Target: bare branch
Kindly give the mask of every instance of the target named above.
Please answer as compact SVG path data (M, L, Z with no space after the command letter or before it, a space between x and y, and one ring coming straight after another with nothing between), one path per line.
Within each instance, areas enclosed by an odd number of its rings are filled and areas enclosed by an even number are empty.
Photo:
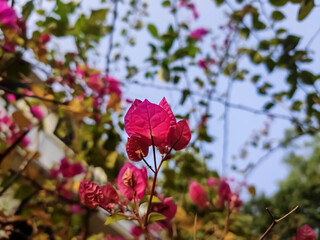
M49 99L47 98L34 95L29 95L22 93L20 93L10 89L3 86L0 86L0 89L6 92L6 93L10 93L16 96L28 98L33 98L41 100L46 102L50 102L58 105L68 105L69 102L68 101L66 102L61 102L53 99Z
M278 219L275 219L269 209L266 209L269 214L271 217L273 221L272 223L262 236L258 239L261 240L265 239L265 238L271 231L275 225L290 215L294 212L300 207L298 206L296 206L296 207L282 217Z

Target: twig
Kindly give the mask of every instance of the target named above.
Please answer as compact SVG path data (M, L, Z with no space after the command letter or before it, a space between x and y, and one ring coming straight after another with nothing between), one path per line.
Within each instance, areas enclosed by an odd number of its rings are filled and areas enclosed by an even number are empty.
M308 49L316 38L319 33L320 35L320 26L317 30L312 36L306 45L305 49L308 50Z
M0 165L2 162L9 153L16 147L29 132L31 130L26 130L26 131L22 133L18 139L8 148L2 153L0 155Z
M258 159L254 164L250 164L245 171L245 176L244 174L245 179L250 175L254 168L261 164L264 160L268 158L273 152L281 148L285 144L287 144L307 133L300 133L290 138L285 140L284 142L280 142L279 144L272 148L267 151L269 152L267 152Z
M272 220L273 221L269 227L265 232L259 239L259 240L263 240L271 231L275 225L290 215L294 212L300 207L298 206L296 206L296 207L286 214L280 218L279 219L275 219L274 217L268 208L266 209L270 216L271 216Z
M15 174L8 182L3 188L0 193L0 197L7 191L22 174L24 171L35 157L36 156L38 152L39 142L39 131L38 131L36 139L36 147L34 152L31 156L26 158L21 164L18 171Z
M142 155L142 159L144 162L149 168L154 174L155 172L155 171L147 162L143 156Z
M109 74L110 69L110 58L113 47L113 40L115 28L118 12L118 1L120 0L114 0L114 11L113 15L112 24L111 22L112 29L110 34L109 45L106 57L106 76L110 75Z
M68 105L69 102L68 101L64 102L61 102L53 99L49 99L47 98L34 95L29 95L22 93L20 93L10 89L3 86L0 86L0 89L8 93L10 93L16 96L31 98L39 99L40 100L53 103L59 105Z

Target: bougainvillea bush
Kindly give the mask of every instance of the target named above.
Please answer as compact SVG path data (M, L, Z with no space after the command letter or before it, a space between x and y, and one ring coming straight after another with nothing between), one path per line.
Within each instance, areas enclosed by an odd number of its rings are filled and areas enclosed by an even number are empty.
M313 185L305 195L290 199L290 205L273 212L272 204L262 197L256 197L256 188L247 182L248 176L261 161L266 159L265 155L253 162L231 164L228 153L230 108L266 117L263 129L253 133L243 145L237 158L245 159L255 147L268 154L303 136L314 136L319 130L319 110L318 69L311 71L314 62L312 44L319 31L313 34L305 47L300 44L301 37L279 23L285 19L285 6L295 6L299 22L316 12L314 0L284 1L206 0L200 2L189 0L165 0L161 1L123 0L70 1L64 0L0 0L0 239L87 239L91 240L158 239L223 239L227 240L248 239L281 239L285 236L297 240L315 240L320 231L316 216L311 219L302 216L312 216L307 212L320 206L310 206L303 200L318 195ZM258 109L232 102L231 91L240 85L242 97L254 88L263 101L263 107ZM271 123L280 119L292 130L285 139L277 142L269 135ZM222 170L218 171L209 164L218 160L212 147L218 132L222 132L223 143L221 160ZM224 14L222 23L203 21L208 12L207 7ZM268 77L279 72L282 77L272 81ZM213 124L216 119L223 120L223 128ZM221 104L223 112L216 111L212 104ZM240 130L247 125L235 118ZM154 7L161 16L160 22L155 18ZM245 200L250 197L253 203L244 207ZM256 216L264 210L263 220ZM290 226L286 226L287 217L291 219ZM294 217L300 207L299 218Z

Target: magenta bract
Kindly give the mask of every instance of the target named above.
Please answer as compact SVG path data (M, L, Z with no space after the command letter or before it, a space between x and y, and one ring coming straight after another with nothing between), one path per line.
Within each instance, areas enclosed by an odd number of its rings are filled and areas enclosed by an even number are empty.
M147 172L145 168L140 169L136 167L132 164L128 162L121 168L121 169L118 176L117 181L119 191L126 197L131 201L135 198L138 202L139 201L143 198L145 189L147 184Z
M120 199L117 192L116 191L111 184L107 184L107 185L100 187L100 188L102 192L102 197L100 200L100 206L107 210L111 210L119 201Z
M316 235L314 231L309 225L306 224L304 225L299 228L298 227L297 233L296 240L316 240Z
M95 183L90 181L84 180L80 183L79 191L79 195L82 203L92 208L95 208L99 206L101 197L102 197L102 192L99 186Z
M182 120L177 123L174 115L170 107L165 98L164 97L158 105L151 103L147 100L143 102L136 99L131 106L125 117L125 129L130 138L129 137L126 150L131 161L138 161L147 156L148 152L148 148L152 143L152 139L155 146L157 147L161 154L167 153L171 148L175 150L180 150L186 147L190 141L191 137L190 129L186 120Z
M190 198L193 202L199 206L199 208L203 209L209 206L209 202L207 200L207 195L202 185L197 182L193 181L192 181L189 187L189 194Z

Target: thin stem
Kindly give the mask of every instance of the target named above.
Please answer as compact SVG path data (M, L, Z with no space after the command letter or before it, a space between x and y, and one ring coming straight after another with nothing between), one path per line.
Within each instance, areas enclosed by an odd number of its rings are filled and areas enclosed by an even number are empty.
M110 75L109 74L110 69L110 58L113 46L113 38L115 29L116 21L118 13L118 0L115 0L114 6L114 10L112 22L111 24L112 28L110 35L109 45L107 54L106 59L106 76Z
M149 168L154 174L155 172L155 171L147 162L143 156L142 155L142 159L144 162Z
M2 153L0 155L0 165L2 162L9 153L16 147L29 132L29 130L26 130L26 131L22 133L20 137L8 148Z
M263 240L271 231L275 225L290 215L294 212L300 207L298 206L296 206L296 207L282 217L278 219L275 219L269 209L266 209L269 214L271 217L273 221L272 223L265 232L260 238L259 240Z
M148 204L147 212L145 218L145 222L144 224L147 229L148 221L148 217L150 213L151 209L153 194L154 196L156 183L158 173L158 169L156 169L154 176L152 187L152 188ZM162 163L161 161L160 165L161 167L161 163Z

